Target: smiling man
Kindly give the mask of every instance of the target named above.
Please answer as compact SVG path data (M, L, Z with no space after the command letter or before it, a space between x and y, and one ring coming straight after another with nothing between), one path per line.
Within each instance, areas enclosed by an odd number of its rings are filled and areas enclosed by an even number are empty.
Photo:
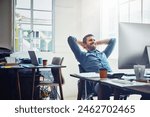
M83 39L83 41L81 41L75 38L76 37L69 36L68 39L68 43L75 56L77 60L86 72L99 72L100 69L107 69L108 72L110 72L112 71L108 61L107 59L110 55L111 54L113 49L115 45L116 39L112 38L113 39L106 39L95 41L94 35L91 34L87 34ZM95 48L99 45L103 45L101 44L107 44L107 47L101 52ZM106 94L104 99L109 99L110 93L109 91L109 87L104 88L107 90L105 94ZM78 45L81 45L85 50L86 48L86 52L82 51ZM96 89L98 89L97 87ZM98 85L97 86L98 88Z
M112 39L107 39L95 41L94 36L91 34L87 34L83 39L83 41L78 40L74 37L70 36L68 37L68 41L69 45L73 52L77 60L81 65L84 69L85 71L90 72L100 72L98 71L102 68L108 69L106 70L110 72L112 71L107 59L110 55L115 45L116 40L114 38ZM95 48L99 45L103 45L101 44L108 44L104 51L101 52ZM83 48L87 50L87 52L81 51L81 50L78 45L78 44L82 46Z

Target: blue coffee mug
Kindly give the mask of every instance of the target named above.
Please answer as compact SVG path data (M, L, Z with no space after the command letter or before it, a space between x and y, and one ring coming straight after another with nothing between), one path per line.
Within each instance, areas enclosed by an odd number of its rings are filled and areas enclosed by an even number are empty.
M38 63L41 64L42 64L42 58L38 58Z

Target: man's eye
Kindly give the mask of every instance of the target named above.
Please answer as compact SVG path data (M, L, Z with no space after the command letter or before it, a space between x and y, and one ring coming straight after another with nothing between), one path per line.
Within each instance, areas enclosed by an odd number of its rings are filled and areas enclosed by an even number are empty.
M95 41L95 39L91 39L90 41Z

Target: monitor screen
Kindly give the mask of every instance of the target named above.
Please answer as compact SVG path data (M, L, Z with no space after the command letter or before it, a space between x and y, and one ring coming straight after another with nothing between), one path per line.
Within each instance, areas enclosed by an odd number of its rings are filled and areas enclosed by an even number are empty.
M142 65L146 65L147 68L150 68L148 53L149 53L148 50L150 51L150 24L146 24L132 23L120 23L119 26L119 45L118 49L119 54L118 63L118 68L121 69L133 69L133 65L139 64Z

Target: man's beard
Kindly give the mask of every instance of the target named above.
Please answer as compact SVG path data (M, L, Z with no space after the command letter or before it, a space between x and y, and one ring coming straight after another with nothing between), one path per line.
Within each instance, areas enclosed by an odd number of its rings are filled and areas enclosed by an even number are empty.
M88 46L88 49L91 51L96 49L96 46Z

